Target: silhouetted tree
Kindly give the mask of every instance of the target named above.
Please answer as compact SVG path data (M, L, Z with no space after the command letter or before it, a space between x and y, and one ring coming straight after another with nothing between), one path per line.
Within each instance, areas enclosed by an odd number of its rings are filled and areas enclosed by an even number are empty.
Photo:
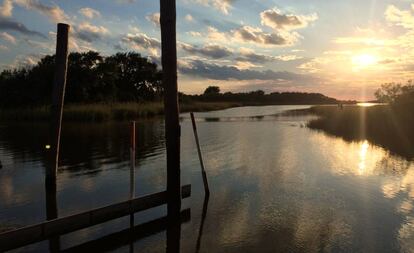
M375 92L375 96L379 101L389 103L393 103L397 101L401 96L404 96L406 100L408 98L407 94L413 93L414 91L414 85L412 81L408 81L406 85L404 85L397 83L388 83L381 85L381 87Z
M204 92L204 95L218 95L220 92L220 88L217 86L210 86L206 88Z

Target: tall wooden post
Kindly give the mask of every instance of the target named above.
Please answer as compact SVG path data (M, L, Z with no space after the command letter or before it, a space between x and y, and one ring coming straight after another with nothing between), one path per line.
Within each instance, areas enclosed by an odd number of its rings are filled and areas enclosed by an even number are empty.
M181 199L180 172L180 133L179 116L178 99L177 76L177 61L176 38L176 0L160 0L161 47L161 55L163 74L164 100L165 128L167 156L167 193L168 197L167 204L168 219L167 238L167 252L172 253L176 253L180 252L180 244L181 226L180 221Z
M47 184L55 184L58 165L59 156L61 125L63 109L67 70L68 52L68 39L70 26L66 24L60 23L57 26L56 56L55 54L55 73L52 97L51 115L50 136L50 145L49 149L50 154L49 159L49 165L46 170L46 180Z
M180 176L180 133L179 116L178 99L177 76L177 61L176 38L176 0L160 0L161 45L161 55L163 74L164 100L165 126L167 157L167 180L168 202L168 212L172 216L179 217L181 207Z

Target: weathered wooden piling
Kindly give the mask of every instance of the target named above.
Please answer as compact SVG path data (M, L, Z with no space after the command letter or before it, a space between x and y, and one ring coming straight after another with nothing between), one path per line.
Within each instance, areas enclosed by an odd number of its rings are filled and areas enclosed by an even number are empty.
M210 194L208 182L206 173L203 161L202 154L199 142L198 134L196 125L195 120L194 114L192 111L190 114L192 123L193 131L195 138L198 154L199 159L202 171L202 175L205 192L206 196L209 196Z
M66 24L60 23L57 26L56 56L55 54L55 73L52 97L51 115L49 153L50 151L49 162L48 160L49 165L46 170L46 180L47 184L55 184L58 165L59 158L60 138L62 117L66 82L68 54L68 42L70 26Z
M179 115L178 98L177 75L177 61L176 38L176 0L160 0L160 14L161 36L161 55L163 74L164 100L165 124L166 145L167 153L167 178L168 206L168 213L171 214L170 217L178 217L181 207L180 184L180 134Z

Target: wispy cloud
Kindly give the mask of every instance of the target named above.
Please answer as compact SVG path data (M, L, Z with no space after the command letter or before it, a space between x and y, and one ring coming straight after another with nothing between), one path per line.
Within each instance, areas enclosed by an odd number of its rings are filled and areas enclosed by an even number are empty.
M0 17L11 17L12 15L13 5L12 0L4 0L2 4L1 6L0 4Z
M188 53L193 54L197 54L215 59L218 59L228 57L232 55L232 50L224 46L222 46L215 44L208 44L200 48L189 44L184 43L180 43L180 47L185 51Z
M98 11L94 9L87 7L83 8L81 8L78 12L85 17L89 19L93 19L96 18L101 17L101 13Z
M34 31L29 29L23 24L22 23L11 20L4 19L0 19L0 30L6 30L18 32L25 35L33 36L37 36L46 39L47 37L41 33L37 31Z
M75 36L76 37L87 42L91 42L102 39L105 36L109 34L109 33L108 29L102 26L96 26L91 24L87 22L82 22L82 23L75 27L73 32Z
M278 30L292 30L307 27L310 23L315 21L318 19L318 15L316 13L308 15L285 14L279 9L275 7L275 8L264 11L260 13L261 20L261 24L272 28Z
M1 39L8 42L12 44L16 44L16 38L8 33L7 32L4 32L0 33L0 39Z
M218 10L222 13L226 15L228 15L230 10L232 6L232 3L236 0L191 0L192 2L203 5L204 6L209 6L214 8Z
M52 6L46 5L37 0L14 0L16 4L17 4L25 8L30 10L34 10L49 18L51 21L56 22L68 22L69 19L64 10L59 7L60 6L54 5Z
M146 16L146 19L151 22L154 26L159 27L160 27L160 13L156 12Z
M158 52L161 46L161 42L158 39L150 37L143 33L137 32L135 33L129 33L125 35L122 39L122 42L126 44L130 47L134 49L143 50L147 50L154 56L158 55Z
M234 66L222 65L208 62L200 60L191 60L186 64L179 67L180 72L184 74L216 80L282 80L291 81L304 82L318 79L312 76L306 75L298 74L286 71L278 71L267 70L263 71L246 69L240 69Z

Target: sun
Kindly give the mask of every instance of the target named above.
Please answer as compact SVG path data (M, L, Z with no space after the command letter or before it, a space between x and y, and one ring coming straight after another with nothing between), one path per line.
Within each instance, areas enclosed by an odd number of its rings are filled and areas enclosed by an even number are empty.
M352 62L353 66L357 68L357 69L361 69L369 67L377 64L378 63L378 59L377 56L370 54L359 54L361 55L356 55L352 57Z

